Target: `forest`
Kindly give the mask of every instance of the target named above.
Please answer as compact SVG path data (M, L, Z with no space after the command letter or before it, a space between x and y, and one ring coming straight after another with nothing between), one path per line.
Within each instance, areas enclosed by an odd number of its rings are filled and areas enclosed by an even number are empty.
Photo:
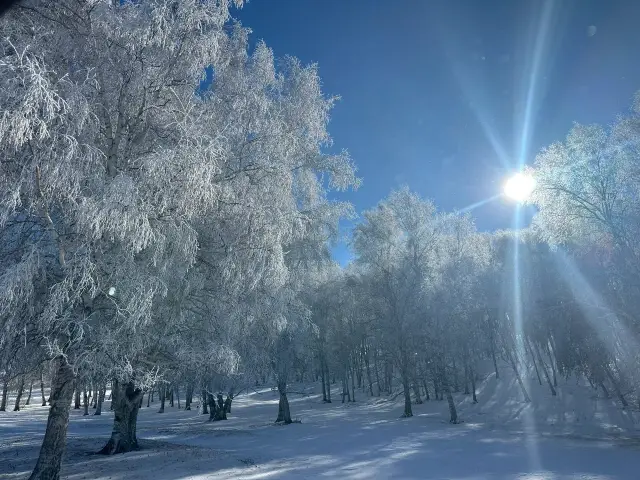
M105 432L101 454L116 455L138 449L137 414L152 404L160 416L170 404L194 412L202 422L225 422L236 399L264 385L278 392L269 421L284 425L300 422L290 398L301 384L317 384L321 402L334 405L381 398L400 399L393 416L412 417L417 406L440 400L447 406L446 422L460 426L456 394L477 402L478 386L486 374L513 377L518 385L513 402L532 403L531 382L555 398L564 378L579 379L596 395L630 411L640 409L640 322L640 96L610 125L575 125L563 140L540 151L526 171L537 183L525 207L537 209L533 222L525 228L487 232L477 230L472 213L440 211L433 202L404 187L394 190L375 207L358 214L350 204L336 199L340 191L357 190L362 181L348 152L335 150L327 126L337 98L324 94L317 65L306 65L291 56L277 58L265 42L250 43L250 31L231 17L243 0L114 2L98 0L27 0L0 18L0 326L1 422L36 403L48 408L46 429L30 479L59 479L70 416L76 408L86 415L114 414L111 434ZM354 221L349 237L354 260L342 267L330 255L344 219Z

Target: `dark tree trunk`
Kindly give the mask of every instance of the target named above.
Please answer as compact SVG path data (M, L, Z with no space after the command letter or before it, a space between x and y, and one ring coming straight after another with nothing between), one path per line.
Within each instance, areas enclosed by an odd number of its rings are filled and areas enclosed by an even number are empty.
M209 421L215 421L217 416L217 411L216 413L217 408L215 400L215 398L212 394L208 393L206 395L207 401L209 408Z
M74 396L74 409L80 409L81 404L80 389L80 385L78 384L75 389Z
M175 390L176 399L177 403L178 409L181 409L180 401L179 390L179 385L176 385Z
M539 348L537 344L534 345L540 364L540 367L543 371L544 375L549 387L552 394L552 396L556 396L557 394L549 376L547 369L542 356L540 352Z
M377 386L377 396L379 397L381 394L381 386L380 381L378 364L377 357L377 351L378 350L374 349L374 367Z
M226 420L226 414L231 413L231 408L233 397L233 395L232 394L228 394L226 399L224 403L225 417Z
M535 370L539 383L539 385L542 385L541 377L539 371L538 367L531 343L528 338L529 337L525 337L525 345L529 354L530 354L534 365Z
M371 369L370 365L369 356L363 352L366 371L367 379L368 380L370 396L374 396L373 389L373 382L371 373Z
M42 402L42 406L46 406L47 405L46 398L44 390L44 386L43 373L41 368L40 373L40 385Z
M64 451L71 403L73 396L75 375L72 368L68 363L66 357L60 355L52 360L54 366L51 384L50 407L46 429L43 441L35 467L28 480L59 480L61 463Z
M455 356L453 359L452 371L453 369L453 384L454 392L459 392L459 386L458 371L455 359Z
M202 404L201 408L202 410L202 414L206 414L205 415L209 413L207 408L208 396L206 390L203 389L201 392L202 399L201 404Z
M106 385L103 385L100 389L98 393L98 400L96 410L93 415L101 415L102 409L102 407L106 393Z
M425 391L425 397L426 401L429 401L430 399L429 391L427 383L426 377L423 377L422 379L424 391Z
M327 391L327 403L331 403L331 391L330 376L328 366L328 365L325 358L325 363L326 379L327 383L326 387Z
M446 393L448 405L450 413L450 423L457 424L458 422L457 412L450 388L446 381L444 387Z
M29 391L27 399L25 403L25 407L26 406L30 405L30 400L31 402L33 383L33 378L30 382Z
M218 393L215 397L211 394L207 394L207 396L209 407L209 421L219 421L227 419L226 415L227 411L225 407L225 402L223 398L222 394Z
M147 408L151 407L150 406L151 399L153 395L153 389L151 388L147 395Z
M465 360L464 369L464 393L465 395L469 395L470 391L469 390L469 370L467 362Z
M289 403L287 397L286 386L286 382L282 381L278 381L278 391L280 395L278 414L276 421L278 423L291 424L292 422L290 411Z
M87 391L85 386L83 397L84 403L84 414L82 415L86 416L89 415L88 408L89 410L89 399Z
M218 393L217 396L217 420L227 420L225 404L222 393Z
M0 411L6 411L6 407L8 400L8 393L9 379L10 373L6 372L3 383L2 394L2 398L0 401Z
M190 385L187 386L185 401L185 410L191 410L191 406L193 391L193 387Z
M490 342L491 346L491 353L495 374L495 378L499 380L499 374L496 357L495 350L495 348L493 340Z
M19 384L16 398L13 411L19 411L20 409L20 404L24 390L24 376L23 374L20 378L20 382Z
M351 398L348 386L348 375L345 368L345 372L343 373L342 382L342 403L344 403L346 397L348 402L351 402Z
M161 405L159 410L158 413L164 413L165 409L166 388L164 385L160 387L159 392L160 401Z
M143 394L141 388L136 388L133 382L129 382L121 385L114 385L112 401L114 405L114 423L111 437L107 443L99 453L109 455L128 452L137 449L138 445L136 433L137 419L140 406L140 401Z
M350 400L351 402L355 402L356 401L355 396L355 378L354 380L355 374L355 366L354 366L351 373L351 382L352 392Z
M474 371L472 366L469 366L469 370L471 382L472 390L472 399L474 404L478 402L476 394L476 382L475 375L476 377L475 371Z
M321 376L322 388L323 402L327 403L327 391L325 381L325 371L322 357L322 353L320 356L320 364Z
M517 367L516 361L511 351L507 348L507 354L509 361L516 376L519 385L523 393L525 403L530 403L531 401L519 371Z
M170 395L170 406L173 407L174 407L174 391L172 387L169 387ZM165 391L166 393L166 388Z
M414 381L412 383L413 388L414 392L415 402L417 404L422 404L423 402L420 393L419 383L417 381L414 377Z
M609 378L615 392L623 407L628 407L628 403L625 398L620 389L618 382L614 376L611 368L607 365L605 365L605 372Z
M412 411L409 380L407 374L402 374L402 381L404 393L404 398L405 400L403 417L412 417Z

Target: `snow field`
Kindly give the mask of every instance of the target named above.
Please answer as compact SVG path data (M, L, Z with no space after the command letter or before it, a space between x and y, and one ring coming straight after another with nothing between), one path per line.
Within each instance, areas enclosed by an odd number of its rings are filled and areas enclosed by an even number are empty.
M67 479L117 480L134 478L143 480L206 479L296 479L329 478L363 479L376 478L474 480L478 479L559 480L637 480L640 476L640 457L635 426L638 413L619 409L614 401L595 397L593 390L572 380L559 379L558 398L552 398L546 386L529 377L528 388L533 401L528 405L522 402L516 385L506 368L497 382L493 374L478 384L478 404L473 405L468 396L456 395L462 424L447 424L447 402L433 401L414 406L414 418L399 419L402 410L399 402L360 394L355 404L341 404L337 387L333 394L334 404L322 404L318 385L294 386L290 390L307 394L290 394L292 415L303 423L284 426L273 425L277 410L277 394L269 389L261 389L235 399L229 421L209 423L204 415L169 407L164 414L157 414L158 403L141 409L138 424L140 451L109 457L93 454L107 441L113 416L106 401L102 416L82 417L82 410L72 410L62 476ZM37 403L20 411L0 413L0 479L26 479L35 462L45 426L47 410Z

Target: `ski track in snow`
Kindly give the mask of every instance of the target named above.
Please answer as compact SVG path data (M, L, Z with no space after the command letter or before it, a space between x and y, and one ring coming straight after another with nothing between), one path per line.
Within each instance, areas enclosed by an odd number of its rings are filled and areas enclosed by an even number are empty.
M113 417L107 401L102 416L82 416L83 410L72 410L67 447L62 474L65 479L117 480L122 479L160 480L241 479L303 479L322 478L363 479L378 478L476 480L482 479L555 480L637 480L640 476L640 453L637 441L622 436L614 437L603 432L594 436L594 429L553 430L552 426L544 431L519 410L518 420L510 423L491 414L492 404L485 402L484 407L468 405L468 398L460 398L461 415L468 423L448 425L446 402L429 402L414 406L414 418L401 419L398 404L378 399L368 399L362 393L356 404L340 404L336 390L333 404L322 404L317 393L305 396L291 394L292 415L303 423L276 427L272 422L277 412L277 394L267 389L235 399L229 421L209 423L204 415L167 406L165 414L157 414L158 402L140 411L138 428L141 450L108 458L93 454L107 441ZM46 423L47 408L31 405L20 412L0 412L0 479L26 479L35 462Z

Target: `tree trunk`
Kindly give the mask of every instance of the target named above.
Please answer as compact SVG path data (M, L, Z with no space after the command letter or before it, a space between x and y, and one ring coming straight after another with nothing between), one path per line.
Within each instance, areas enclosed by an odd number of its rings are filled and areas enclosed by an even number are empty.
M331 403L331 392L330 375L328 365L326 362L326 358L325 360L326 379L327 383L327 403Z
M353 402L355 402L356 401L355 396L355 378L354 380L355 374L355 366L354 366L351 373L351 379L352 393L350 401Z
M367 379L368 380L370 396L374 396L373 389L373 382L372 378L371 371L370 363L368 355L365 354L364 357Z
M392 393L393 368L390 362L386 360L385 367L385 372L387 392L390 394Z
M624 407L628 407L628 403L624 397L621 391L618 383L613 374L610 367L607 365L605 365L605 371L611 382L614 390L621 403Z
M278 391L280 395L278 414L276 421L278 423L291 424L292 422L290 411L289 403L287 397L286 386L286 382L282 381L278 381Z
M101 415L102 409L102 407L106 393L106 385L105 385L101 387L100 388L98 394L98 399L97 403L96 410L93 415Z
M405 400L403 417L412 417L412 410L410 392L410 388L408 376L405 372L402 376L402 381L404 393L404 400Z
M525 340L524 341L526 350L531 356L534 366L538 381L539 381L539 385L542 385L542 383L538 367L531 343L529 340L529 338L525 336Z
M552 396L556 396L556 391L552 383L547 370L543 359L538 346L536 343L534 346L537 354L540 365L542 369L547 382L552 394Z
M208 393L206 395L207 401L209 408L209 421L215 421L216 419L216 412L217 408L214 396L212 394Z
M515 359L511 351L507 349L507 355L520 387L523 393L525 403L530 403L531 401L522 379L522 378L516 364Z
M450 423L456 424L458 423L457 412L450 388L446 381L444 387L446 393L448 405L450 413Z
M232 394L228 394L226 399L224 403L225 417L226 420L226 414L231 413L231 408L233 397L233 395Z
M159 410L158 413L164 413L165 409L166 388L164 385L160 387L159 392L160 401L161 405Z
M179 385L176 385L175 390L176 398L178 409L181 409L180 401L179 390Z
M381 386L379 372L377 356L377 351L378 350L374 349L374 368L377 386L377 396L379 397L381 394Z
M33 378L30 382L29 391L27 399L25 403L25 407L26 406L30 405L30 400L31 402L33 383Z
M600 384L601 387L605 396L605 398L609 399L610 397L610 395L607 389L604 384L605 383L601 381Z
M20 378L20 382L19 384L16 398L13 411L19 411L20 409L20 404L21 400L24 390L24 384L25 380L23 374Z
M80 391L80 386L78 385L77 384L75 389L74 396L74 409L80 409L81 404Z
M414 377L414 381L412 383L413 388L414 392L415 402L417 404L422 404L423 402L421 398L419 387L419 383L417 381Z
M191 385L187 385L185 400L185 410L191 410L191 406L192 398L193 387Z
M476 384L475 377L476 375L474 369L473 371L473 366L469 365L469 372L471 381L472 391L472 400L474 404L478 403L476 393Z
M453 369L453 378L454 392L459 392L459 383L458 372L455 357L454 355L452 367Z
M147 408L151 407L150 406L151 399L153 395L153 389L151 388L147 395Z
M217 420L227 420L225 404L222 393L218 393L217 396Z
M61 463L64 451L71 403L73 396L75 375L65 356L60 355L52 360L54 366L51 384L50 407L45 434L36 465L28 480L59 480Z
M469 390L469 370L468 363L465 358L464 367L464 395L469 395L470 391Z
M0 402L0 411L6 411L6 407L8 400L8 395L9 377L10 373L6 371L4 378L2 392L2 398Z
M552 369L553 381L553 386L557 388L557 373L555 364L552 352L548 345L549 344L545 345L548 356L549 356L551 369Z
M89 404L90 400L89 401L88 393L85 386L83 394L83 401L84 411L83 416L87 416L89 415L88 411L89 407Z
M424 388L425 393L425 397L426 401L429 401L430 399L429 391L427 383L426 377L422 377L423 388Z
M170 406L173 407L174 407L174 389L171 387L169 387L170 395ZM166 393L166 388L165 391Z
M342 386L341 403L345 403L345 399L349 394L348 389L346 383L346 379L343 374L342 382Z
M499 380L499 374L496 357L494 344L492 339L491 344L491 353L495 374L495 378Z
M133 382L129 382L125 384L114 386L112 401L114 405L114 423L111 437L105 446L100 450L100 454L108 455L129 452L138 448L137 435L136 437L137 418L140 406L140 401L144 392L140 388L136 388Z
M42 406L46 406L47 405L45 393L44 388L43 372L41 367L40 374L40 385L42 402Z
M325 381L325 372L322 354L320 356L320 364L321 376L322 388L323 402L327 403L327 391Z
M208 396L206 390L203 389L201 392L202 399L201 404L202 411L201 413L205 415L209 413L207 408Z

